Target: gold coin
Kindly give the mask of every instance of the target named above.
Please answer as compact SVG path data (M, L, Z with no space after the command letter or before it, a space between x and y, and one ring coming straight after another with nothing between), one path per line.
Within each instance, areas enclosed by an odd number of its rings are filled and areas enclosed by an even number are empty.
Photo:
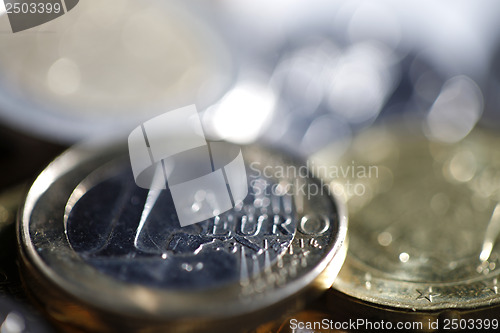
M460 141L452 144L432 141L416 125L401 121L376 126L357 135L352 141L350 150L344 156L336 157L333 149L327 149L312 157L316 168L330 183L331 189L346 197L350 219L350 247L346 261L334 285L335 289L347 295L349 299L382 311L432 311L450 309L484 310L484 316L500 303L498 279L500 274L500 246L498 242L500 226L500 135L486 129L476 128ZM434 312L432 316L436 317L439 312Z

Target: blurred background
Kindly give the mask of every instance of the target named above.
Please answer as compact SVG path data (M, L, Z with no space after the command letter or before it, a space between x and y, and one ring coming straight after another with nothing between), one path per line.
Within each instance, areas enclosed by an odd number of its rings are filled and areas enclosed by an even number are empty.
M388 115L399 113L414 113L426 118L428 134L442 141L453 142L465 136L477 123L494 128L500 123L497 108L499 104L500 51L499 20L500 4L496 1L363 1L269 1L257 0L179 1L83 0L73 10L50 22L18 33L12 33L7 15L0 13L0 186L12 185L34 172L64 148L79 141L100 136L125 136L142 121L175 108L194 103L202 113L205 133L214 139L225 139L240 143L263 141L305 157L342 138L348 140L353 133Z

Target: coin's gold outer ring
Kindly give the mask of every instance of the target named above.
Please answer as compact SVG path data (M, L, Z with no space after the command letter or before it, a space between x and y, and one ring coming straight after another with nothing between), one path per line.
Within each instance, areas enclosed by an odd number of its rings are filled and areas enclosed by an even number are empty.
M452 310L456 312L474 312L478 313L487 312L491 309L500 309L500 298L490 290L491 295L475 299L471 295L489 289L485 283L486 279L480 276L475 279L461 282L437 283L432 284L423 282L400 281L382 274L362 264L348 253L338 278L330 291L341 292L355 300L359 300L363 304L371 304L375 307L384 307L398 309L404 313L408 311L418 311L424 313L431 313ZM443 296L449 296L450 300L439 302L432 302L423 295L419 295L417 291L423 292L428 290L430 284L433 291ZM376 291L365 290L352 281L358 281L367 272L371 274L371 289ZM415 302L419 296L424 303ZM456 296L457 292L462 292L462 297Z
M310 261L306 267L298 266L296 277L289 277L283 286L267 285L265 292L254 292L241 297L242 286L239 282L211 290L192 292L167 291L123 282L108 277L88 265L74 252L65 235L60 234L63 230L64 202L60 202L58 208L51 204L44 228L35 232L44 234L43 250L35 247L30 234L30 224L33 218L32 214L37 205L44 205L43 198L48 192L57 190L56 198L66 200L83 174L77 175L74 171L85 174L99 165L119 156L123 156L124 148L111 145L101 150L97 157L93 151L80 148L72 148L59 157L41 173L29 191L18 218L18 240L20 245L23 278L32 296L59 325L71 327L77 331L90 329L97 332L106 332L112 330L159 332L169 331L184 332L196 331L202 327L206 331L217 331L255 325L301 307L331 286L345 258L347 250L347 212L344 204L335 198L329 198L331 205L336 205L338 218L327 233L331 242L323 248L308 248ZM252 159L257 155L265 154L268 158L277 154L257 147L246 147L242 150ZM313 202L305 201L303 215L316 211ZM47 250L50 263L46 262L38 252ZM284 269L292 258L285 253L283 257ZM296 235L291 244L299 249L299 240ZM250 282L266 277L263 271ZM307 248L311 236L303 234ZM51 234L51 228L58 228L59 233Z
M328 312L332 314L335 319L345 321L350 319L354 320L363 319L374 321L384 321L394 323L394 327L399 322L422 323L423 330L419 330L419 332L430 332L437 331L431 327L443 328L445 321L456 320L461 321L494 319L498 320L498 314L500 310L500 305L484 306L473 309L455 309L451 308L447 309L421 311L414 309L406 309L372 303L350 296L332 288L326 295ZM430 326L429 323L439 322L439 325Z

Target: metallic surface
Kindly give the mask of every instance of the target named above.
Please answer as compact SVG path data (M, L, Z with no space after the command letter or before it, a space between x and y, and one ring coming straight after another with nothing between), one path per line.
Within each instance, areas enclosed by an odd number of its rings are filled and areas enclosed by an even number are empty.
M37 179L30 190L20 217L19 232L23 260L22 271L27 285L37 301L45 306L50 316L66 329L89 329L93 331L105 331L111 328L136 331L146 328L152 331L194 331L202 325L207 330L231 329L237 331L278 315L285 309L296 308L330 286L345 258L347 225L345 211L324 192L314 194L297 191L290 195L265 192L274 185L275 190L295 182L297 186L313 184L322 186L315 178L273 177L266 178L258 169L268 165L275 168L290 165L292 161L276 153L259 148L247 147L243 152L246 162L258 161L263 164L252 164L249 185L250 194L242 206L207 221L180 229L167 190L162 194L149 216L147 236L141 246L134 246L134 235L148 191L135 187L130 169L130 162L122 148L112 147L98 152L77 148L68 151L50 165Z
M498 288L500 249L496 243L499 231L500 173L500 138L494 133L478 128L460 142L449 144L434 142L427 138L417 126L401 122L371 128L354 138L349 153L336 160L334 150L325 151L315 157L318 164L377 166L377 173L369 177L350 173L343 179L331 179L332 185L361 184L358 194L365 190L362 196L352 192L346 194L350 216L350 249L345 263L333 287L350 296L362 306L376 307L381 311L425 311L457 309L494 310L492 306L500 304ZM336 304L332 298L332 307Z

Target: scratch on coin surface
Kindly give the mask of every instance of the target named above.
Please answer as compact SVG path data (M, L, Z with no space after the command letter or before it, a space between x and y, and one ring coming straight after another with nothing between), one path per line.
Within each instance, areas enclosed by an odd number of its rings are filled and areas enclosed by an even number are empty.
M433 302L434 297L437 297L441 295L440 293L436 293L432 291L432 287L430 287L426 290L422 291L418 289L415 290L419 293L419 297L418 295L417 300L420 299L425 299L429 301L429 302Z
M496 296L498 293L498 280L499 279L495 278L491 281L486 283L484 283L484 288L480 290L483 292L491 292L495 294Z

